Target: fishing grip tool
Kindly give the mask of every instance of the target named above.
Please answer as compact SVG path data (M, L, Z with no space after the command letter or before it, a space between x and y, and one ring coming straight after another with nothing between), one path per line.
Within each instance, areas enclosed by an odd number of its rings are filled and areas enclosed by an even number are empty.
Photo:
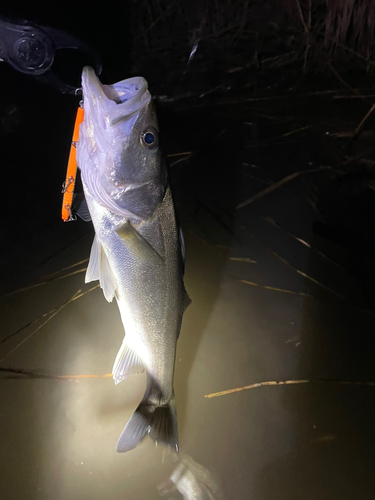
M52 66L55 58L56 51L60 49L75 49L88 55L89 59L97 74L100 75L102 68L101 60L94 50L86 43L61 30L35 24L25 20L16 20L0 16L0 60L7 63L19 72L33 76L40 81L54 87L64 94L76 94L77 87L65 82L53 72Z

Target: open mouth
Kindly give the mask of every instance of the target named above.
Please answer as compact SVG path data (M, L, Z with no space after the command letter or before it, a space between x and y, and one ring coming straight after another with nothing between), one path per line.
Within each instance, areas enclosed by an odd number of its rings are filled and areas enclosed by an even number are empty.
M116 124L118 121L123 120L136 113L150 102L151 96L147 89L148 89L147 81L142 77L135 77L123 80L112 85L106 85L102 84L91 67L86 66L83 70L82 75L82 85L84 98L94 102L100 107L104 108L106 113L108 113L109 120L112 125Z

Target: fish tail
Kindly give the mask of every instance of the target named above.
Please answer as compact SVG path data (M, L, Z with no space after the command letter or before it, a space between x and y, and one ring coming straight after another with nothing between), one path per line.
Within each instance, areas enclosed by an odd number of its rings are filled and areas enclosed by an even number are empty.
M168 445L174 450L178 452L178 436L177 421L174 395L169 404L161 406L156 406L148 401L142 401L126 425L117 443L117 452L121 453L129 451L135 448L143 439L148 434L154 440L156 444L161 443Z

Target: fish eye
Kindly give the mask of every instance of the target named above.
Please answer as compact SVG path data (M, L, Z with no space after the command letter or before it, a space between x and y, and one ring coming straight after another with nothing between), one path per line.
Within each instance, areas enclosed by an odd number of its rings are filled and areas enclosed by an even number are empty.
M155 139L154 134L153 136L152 132L146 132L148 133L144 134L144 138L143 138L145 143L149 145L152 145L154 143Z
M155 149L158 144L158 137L156 129L155 130L152 126L143 131L140 136L141 144L148 149Z

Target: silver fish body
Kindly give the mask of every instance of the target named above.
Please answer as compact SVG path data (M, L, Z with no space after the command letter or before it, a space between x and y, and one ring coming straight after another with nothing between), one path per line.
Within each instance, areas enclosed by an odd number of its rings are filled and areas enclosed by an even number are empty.
M176 449L178 445L177 424L173 385L176 345L180 330L183 313L189 301L183 283L183 257L181 251L180 235L164 161L158 146L158 126L145 79L139 78L128 79L111 86L102 85L91 68L85 68L82 77L85 117L81 126L77 157L82 176L86 200L96 233L86 277L86 282L98 279L108 301L116 297L125 331L125 337L114 364L113 375L116 384L133 373L147 372L147 388L141 403L125 427L118 441L117 450L123 452L133 449L147 433L157 442L163 442Z

